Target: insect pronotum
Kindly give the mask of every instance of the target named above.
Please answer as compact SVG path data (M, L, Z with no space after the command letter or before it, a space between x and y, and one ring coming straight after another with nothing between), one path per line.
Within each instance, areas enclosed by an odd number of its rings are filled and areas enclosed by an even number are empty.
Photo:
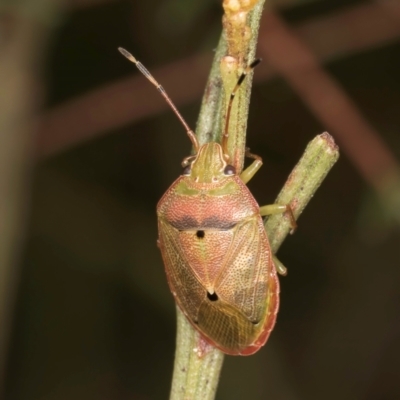
M226 113L225 126L221 143L210 142L200 146L196 137L163 88L143 65L124 49L119 48L120 52L138 68L143 74L160 92L184 126L194 149L194 154L184 159L182 163L184 168L182 174L165 193L157 205L159 236L158 243L162 256L170 289L180 309L205 340L229 355L250 355L259 350L266 342L274 326L279 305L279 282L276 273L286 274L286 268L273 256L263 224L262 216L278 213L287 212L294 230L296 223L290 206L276 204L259 207L246 185L262 165L262 158L247 151L246 155L254 160L252 164L239 174L231 164L228 152L229 122L232 106L236 93L246 76L261 60L256 60L245 68L231 94Z

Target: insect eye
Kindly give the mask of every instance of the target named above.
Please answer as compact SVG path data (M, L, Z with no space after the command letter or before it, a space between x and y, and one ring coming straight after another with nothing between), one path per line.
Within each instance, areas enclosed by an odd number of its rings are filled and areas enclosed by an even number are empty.
M227 165L224 170L224 174L227 175L234 175L236 174L236 170L234 166L230 165Z
M182 175L190 175L191 169L191 165L187 165L183 170Z

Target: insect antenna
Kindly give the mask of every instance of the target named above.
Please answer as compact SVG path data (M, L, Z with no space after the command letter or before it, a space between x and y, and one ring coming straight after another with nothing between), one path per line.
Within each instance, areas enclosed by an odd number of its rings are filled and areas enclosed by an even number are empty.
M227 108L226 116L225 125L222 141L221 143L224 155L228 155L227 143L228 145L229 129L229 123L233 101L238 90L240 86L243 82L247 75L262 61L258 58L251 62L242 73L239 78L234 88L231 93L229 101Z
M190 128L174 104L168 95L165 90L156 80L141 62L135 59L133 55L123 48L119 47L118 49L120 53L133 63L134 63L139 70L158 90L172 109L186 130L188 136L192 143L196 153L197 153L199 149L199 145L196 137L194 131L190 129Z

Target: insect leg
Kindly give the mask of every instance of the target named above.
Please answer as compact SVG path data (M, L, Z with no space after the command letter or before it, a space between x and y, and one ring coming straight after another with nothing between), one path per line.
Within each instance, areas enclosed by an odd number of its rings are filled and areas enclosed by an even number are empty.
M267 205L260 207L260 212L261 216L266 216L275 214L286 213L288 214L292 228L290 233L293 234L297 227L297 224L292 210L290 206L291 205L270 204L272 205Z
M244 170L240 175L241 180L245 183L248 183L260 168L263 164L262 159L260 156L250 153L249 148L246 148L246 151L245 155L250 158L254 159L253 163Z
M273 265L274 263L275 268L280 275L285 276L287 275L287 269L279 259L274 255L272 256L273 260Z

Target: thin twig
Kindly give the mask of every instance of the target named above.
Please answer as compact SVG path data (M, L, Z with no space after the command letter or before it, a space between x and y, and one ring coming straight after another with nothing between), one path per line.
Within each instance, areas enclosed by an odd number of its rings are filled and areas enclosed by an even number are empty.
M197 345L201 340L199 334L190 324L177 306L177 336L175 357L174 370L170 399L173 400L183 399L200 400L210 400L214 399L218 384L219 377L223 362L224 354L218 350L210 347L210 350L200 358L195 350Z
M325 132L312 140L308 145L301 159L291 173L284 186L276 199L275 203L280 204L290 204L296 220L297 220L304 209L309 202L324 179L339 157L339 151L333 139L329 134ZM269 238L272 251L276 253L291 229L290 220L285 215L277 214L269 217L264 224Z
M214 399L220 372L223 362L223 354L217 349L210 346L204 355L199 356L195 350L201 341L198 333L189 323L177 306L177 339L173 378L170 399L175 400L189 399L194 400L210 400ZM220 74L220 61L226 50L226 40L223 34L217 49L204 95L198 123L196 130L201 144L214 140L221 136L222 107L225 94L222 90L222 84ZM259 26L264 0L260 0L249 16L248 22L252 33L251 39L248 45L248 58L254 58L257 41ZM251 85L251 79L246 84L243 101L248 104L242 104L241 117L247 120L247 116L250 97L249 93ZM245 140L246 131L244 127L241 133L243 143Z

